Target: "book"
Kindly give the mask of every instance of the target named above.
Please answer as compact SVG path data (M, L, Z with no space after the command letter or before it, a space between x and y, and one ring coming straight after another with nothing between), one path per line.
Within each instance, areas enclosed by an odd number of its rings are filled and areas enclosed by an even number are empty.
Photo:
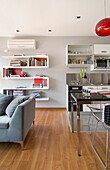
M20 77L20 75L11 75L10 73L10 77Z

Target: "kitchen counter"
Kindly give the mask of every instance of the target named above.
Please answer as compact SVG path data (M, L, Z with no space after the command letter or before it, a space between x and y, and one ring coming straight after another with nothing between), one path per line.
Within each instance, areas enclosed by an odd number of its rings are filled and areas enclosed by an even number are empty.
M77 84L66 84L69 86L110 86L110 84L84 84L81 83Z

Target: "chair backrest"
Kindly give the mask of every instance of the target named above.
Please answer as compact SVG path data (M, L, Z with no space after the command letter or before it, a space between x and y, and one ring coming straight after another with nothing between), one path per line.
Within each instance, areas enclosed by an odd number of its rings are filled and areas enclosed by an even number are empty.
M104 107L103 112L104 116L103 114L104 118L104 122L105 124L110 126L110 102L109 104L105 104Z

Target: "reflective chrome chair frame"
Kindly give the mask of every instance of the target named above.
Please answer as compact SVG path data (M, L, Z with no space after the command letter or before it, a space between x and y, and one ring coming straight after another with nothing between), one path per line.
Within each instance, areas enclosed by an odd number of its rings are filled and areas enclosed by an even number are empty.
M92 140L92 146L95 152L103 164L105 168L108 168L108 156L109 140L109 133L108 133L110 129L110 122L106 119L109 118L110 118L110 104L105 104L103 107L103 109L96 108L88 105L88 106L91 111L91 115L89 116L93 115L93 116L96 120L97 121L96 126L94 132L94 134ZM106 131L106 153L105 162L103 161L100 155L95 147L94 143L95 139L95 137L97 130L98 124L99 122L102 123L102 124ZM104 113L105 118L104 116L104 121L102 120L103 119L97 116L97 115L95 111L102 111L100 112L102 118L102 113L103 115ZM90 128L90 118L91 118L90 116L88 124Z

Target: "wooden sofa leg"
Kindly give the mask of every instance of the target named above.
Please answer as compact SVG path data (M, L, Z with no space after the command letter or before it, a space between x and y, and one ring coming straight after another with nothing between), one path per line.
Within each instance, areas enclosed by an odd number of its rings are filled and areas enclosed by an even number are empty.
M24 148L24 142L22 141L20 142L21 146L22 151Z
M24 147L24 142L22 141L14 141L14 143L17 143L21 145L21 148L23 151Z
M35 124L35 121L33 121L33 128Z

